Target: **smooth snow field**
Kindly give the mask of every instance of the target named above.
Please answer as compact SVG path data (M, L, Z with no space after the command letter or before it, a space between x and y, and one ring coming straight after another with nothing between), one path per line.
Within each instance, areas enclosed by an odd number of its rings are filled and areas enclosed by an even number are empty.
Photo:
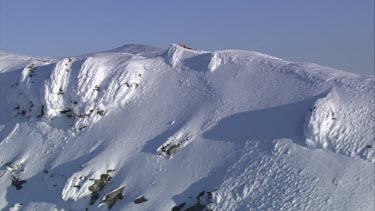
M307 210L375 210L375 145L374 141L375 95L374 76L354 74L314 64L291 62L256 52L236 50L204 51L173 44L167 49L138 45L128 45L109 51L59 59L39 58L0 51L0 210L162 210Z

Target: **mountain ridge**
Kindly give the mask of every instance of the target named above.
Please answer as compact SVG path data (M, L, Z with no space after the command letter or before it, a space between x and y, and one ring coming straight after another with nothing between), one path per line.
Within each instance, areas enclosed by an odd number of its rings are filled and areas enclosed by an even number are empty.
M354 209L371 210L374 204L372 200L374 190L372 165L375 161L373 147L373 103L374 78L370 76L353 74L314 64L290 62L255 52L233 50L207 51L190 49L174 44L166 50L150 47L129 45L104 52L55 60L0 56L0 96L3 100L0 105L0 187L5 191L0 194L0 209L41 209L106 210L110 204L99 199L118 189L125 198L115 195L114 210L167 210L180 205L182 210L192 207L204 207L221 210L289 209L311 210L334 209ZM132 201L142 195L148 201L138 204ZM13 184L21 184L18 191Z

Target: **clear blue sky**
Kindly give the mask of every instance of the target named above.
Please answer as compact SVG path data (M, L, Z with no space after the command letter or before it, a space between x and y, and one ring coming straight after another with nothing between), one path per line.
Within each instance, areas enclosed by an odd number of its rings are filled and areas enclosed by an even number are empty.
M241 49L257 51L294 61L312 62L336 68L364 74L374 74L374 0L235 0L231 1L225 0L192 0L186 1L170 0L166 1L142 0L123 1L117 0L66 0L62 1L48 0L0 0L0 50L33 55L44 55L56 57L76 55L110 49L126 44L133 43L152 45L166 48L172 43L184 43L194 48L209 50L224 49Z

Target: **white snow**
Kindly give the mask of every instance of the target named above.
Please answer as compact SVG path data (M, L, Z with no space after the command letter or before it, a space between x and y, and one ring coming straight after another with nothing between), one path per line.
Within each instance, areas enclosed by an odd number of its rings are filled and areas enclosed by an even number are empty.
M113 50L76 57L59 59L39 58L0 52L0 188L0 210L85 210L108 210L107 206L99 203L106 194L123 186L123 199L116 201L112 210L168 210L185 202L183 210L193 206L199 201L208 208L218 210L371 210L375 207L374 196L374 146L374 77L349 73L314 64L296 63L255 52L235 50L227 50L211 52L187 48L174 44L166 50L142 45L127 45ZM92 192L88 189L103 174L108 174L111 178L98 193L100 198L90 206ZM18 191L12 183L12 178L26 181ZM138 196L144 196L148 201L138 204L133 202Z

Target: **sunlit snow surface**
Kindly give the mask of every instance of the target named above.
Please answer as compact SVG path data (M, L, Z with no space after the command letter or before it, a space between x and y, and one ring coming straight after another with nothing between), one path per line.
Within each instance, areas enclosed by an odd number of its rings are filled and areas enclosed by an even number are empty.
M184 203L183 210L193 206L202 190L213 195L200 203L209 210L374 210L374 177L375 149L374 136L374 77L349 73L313 64L290 62L256 52L233 50L211 52L184 48L175 44L166 50L140 45L127 45L114 50L77 57L59 59L37 58L0 52L0 210L7 210L107 210L107 204L99 202L108 193L124 185L123 198L113 205L112 210L170 210L175 206ZM88 189L100 175L108 173L113 178L98 192L100 197L93 205L89 205L92 192ZM18 191L12 183L14 178L26 181ZM148 201L138 204L132 202L142 194Z

